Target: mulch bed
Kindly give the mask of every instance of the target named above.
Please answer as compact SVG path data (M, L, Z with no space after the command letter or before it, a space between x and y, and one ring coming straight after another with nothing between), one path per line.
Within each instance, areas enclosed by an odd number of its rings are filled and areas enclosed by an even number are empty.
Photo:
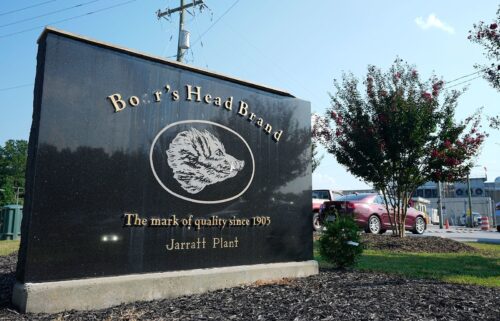
M428 280L412 280L397 276L375 273L352 271L322 270L319 275L301 279L290 280L286 279L276 283L244 286L174 299L127 304L103 310L80 312L72 311L49 315L45 314L19 314L10 305L9 300L14 280L14 273L17 254L0 258L0 320L291 320L295 321L306 320L500 320L500 289L475 286L450 284ZM374 241L370 244L386 244L385 241Z
M361 237L362 241L367 249L384 250L395 252L416 252L439 253L449 253L466 252L471 253L478 252L478 250L468 245L449 239L433 236L417 237L408 236L404 238L393 237L391 234L383 235L376 235L363 233Z

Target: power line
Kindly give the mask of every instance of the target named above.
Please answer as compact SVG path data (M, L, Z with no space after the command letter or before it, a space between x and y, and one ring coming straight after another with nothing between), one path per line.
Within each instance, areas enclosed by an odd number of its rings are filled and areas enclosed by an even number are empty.
M470 82L476 79L481 78L484 76L480 75L478 76L477 76L473 78L460 82L456 84L454 84L450 86L445 86L446 89L452 88L460 85L466 83Z
M485 68L480 70L479 70L473 73L459 77L455 79L448 81L444 82L447 84L451 83L464 78L477 74L486 70L490 68Z
M45 27L47 25L53 25L61 23L79 18L97 13L118 7L126 5L132 2L134 2L137 0L131 0L123 2L122 2L118 4L100 9L98 10L88 12L84 14L79 15L64 19L53 22L43 25L27 29L22 30L20 31L2 35L0 35L0 38L5 38L30 31Z
M204 60L206 68L208 68L208 65L203 52L203 42L201 42L201 51L200 49L202 58ZM200 34L198 26L198 22L196 16L196 14L194 14L195 27L198 34Z
M229 14L229 11L238 4L240 0L236 0L218 19L211 25L210 25L208 29L203 32L193 43L193 46L197 44L205 34L209 32L228 12Z
M266 52L260 49L246 38L245 35L235 32L236 28L227 28L231 31L238 37L235 38L245 43L249 46L253 48L256 52L258 54L267 61L271 62L271 66L275 69L276 73L271 72L275 79L282 82L282 76L285 76L288 81L297 85L305 90L310 96L320 100L318 96L309 89L307 85L297 78L285 68L282 67L280 63L276 61L274 57L269 56ZM249 55L246 51L243 51L246 55L258 63L253 56ZM267 68L267 66L261 65L263 66Z
M6 15L17 12L32 8L40 6L48 3L58 1L56 0L51 0L49 1L45 1L41 3L36 4L22 8L13 10L11 11L0 13L0 16Z
M47 13L16 21L12 22L2 25L0 25L0 28L13 25L43 17L47 16L66 11L79 7L82 7L89 4L97 2L102 0L94 0L87 2L83 3L57 10L53 11Z
M32 83L28 83L30 84L24 84L11 87L4 88L0 88L0 91L5 91L19 88L31 86L35 85Z

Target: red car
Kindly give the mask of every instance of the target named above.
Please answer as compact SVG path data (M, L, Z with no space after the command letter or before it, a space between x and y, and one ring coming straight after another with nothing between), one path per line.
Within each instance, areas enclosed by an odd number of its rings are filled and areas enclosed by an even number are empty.
M365 193L361 194L353 194L341 196L333 201L325 202L322 208L322 212L331 209L336 209L338 213L352 215L354 219L360 228L364 229L367 233L380 234L391 228L384 201L382 196L374 193ZM426 222L424 213L410 207L408 208L405 228L415 234L423 234L426 229Z
M335 200L338 197L344 195L337 191L325 189L321 189L319 190L312 190L312 212L313 228L315 231L319 231L323 230L324 220L324 216L320 215L320 209L324 202Z

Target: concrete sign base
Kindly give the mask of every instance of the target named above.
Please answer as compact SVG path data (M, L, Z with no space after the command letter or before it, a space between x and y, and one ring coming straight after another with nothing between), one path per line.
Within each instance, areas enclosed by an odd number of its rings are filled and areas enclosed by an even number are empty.
M181 271L130 275L51 282L35 283L16 283L13 292L13 303L21 312L36 313L55 313L67 310L89 310L106 308L126 303L171 298L195 294L262 281L271 281L286 278L305 277L318 274L318 265L316 261L310 261L251 265Z

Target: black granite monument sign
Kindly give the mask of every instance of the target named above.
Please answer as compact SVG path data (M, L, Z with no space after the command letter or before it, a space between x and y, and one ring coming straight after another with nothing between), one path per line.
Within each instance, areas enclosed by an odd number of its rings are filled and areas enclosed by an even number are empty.
M48 28L40 37L34 101L33 123L30 136L25 209L17 275L19 283L34 283L147 273L283 262L296 262L312 260L310 153L310 104L284 92L108 45Z

